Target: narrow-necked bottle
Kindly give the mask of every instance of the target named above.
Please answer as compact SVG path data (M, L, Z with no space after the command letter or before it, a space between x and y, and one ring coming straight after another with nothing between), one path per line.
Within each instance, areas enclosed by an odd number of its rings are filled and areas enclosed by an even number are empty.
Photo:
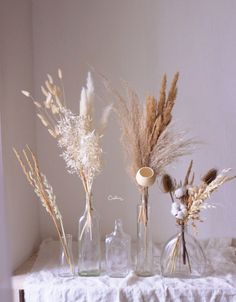
M131 239L129 235L124 232L122 223L121 219L115 219L115 226L114 231L110 234L106 236L106 264L107 274L111 277L125 277L129 273L131 266Z
M78 272L80 276L96 276L100 275L100 268L101 270L100 263L101 258L100 241L100 217L95 209L92 205L92 195L86 196L87 200L86 201L86 207L85 211L83 215L79 221L79 234L78 243L79 247Z

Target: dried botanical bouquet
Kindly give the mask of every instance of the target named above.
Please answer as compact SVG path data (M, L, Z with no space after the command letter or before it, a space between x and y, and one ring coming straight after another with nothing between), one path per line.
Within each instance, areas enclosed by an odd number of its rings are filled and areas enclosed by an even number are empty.
M58 71L58 77L60 81L60 85L55 84L52 77L49 74L45 84L41 89L45 99L43 102L39 102L34 99L28 91L23 90L22 93L26 96L32 99L38 111L37 115L50 134L58 141L58 145L63 150L61 155L65 161L68 173L77 174L81 180L86 194L86 205L88 210L86 227L89 227L91 232L91 213L93 209L91 201L92 195L92 187L94 179L101 171L102 165L102 154L101 141L108 119L112 106L109 105L104 108L100 123L96 130L93 124L94 99L95 97L93 80L90 73L88 73L87 82L87 86L82 88L80 102L80 110L79 114L74 114L71 110L67 108L64 89L62 73L60 69Z
M58 206L56 202L56 197L53 191L52 187L48 182L46 177L40 170L37 158L30 148L27 146L23 151L24 161L20 156L18 152L14 148L13 150L29 183L34 189L34 191L41 201L42 205L46 210L52 219L54 224L66 258L68 264L72 275L74 273L74 265L72 257L69 250L68 243L66 239L66 235L64 229L62 216L59 210Z
M108 91L117 98L114 104L114 109L117 115L121 130L121 141L126 157L128 165L128 172L133 179L136 180L136 175L140 168L145 167L150 167L154 172L157 177L164 173L166 166L182 156L190 153L194 143L192 139L185 138L184 132L177 130L170 126L172 119L172 110L176 101L177 91L177 82L180 74L176 73L172 82L168 93L166 92L167 88L167 76L163 75L159 97L158 101L154 96L147 96L144 105L139 99L138 95L126 84L125 85L127 92L127 98L124 97L112 87L108 80L104 79L105 85ZM141 186L135 181L142 195L142 207L140 208L139 221L147 225L148 217L147 211L148 197L148 187Z
M191 161L187 170L184 180L179 182L179 183L168 174L163 175L162 182L164 192L169 193L171 198L172 204L171 213L176 219L176 223L181 226L181 232L173 248L169 262L172 271L175 269L176 261L180 247L180 242L182 242L182 248L183 254L182 256L183 264L188 264L189 270L191 273L191 265L187 247L184 237L185 228L190 220L194 229L196 229L196 221L202 221L200 217L201 210L214 207L214 206L206 201L211 195L215 191L226 182L236 178L236 176L230 176L229 173L231 169L224 169L219 175L216 169L211 169L201 178L201 182L198 186L194 185L194 172L191 176L193 161Z

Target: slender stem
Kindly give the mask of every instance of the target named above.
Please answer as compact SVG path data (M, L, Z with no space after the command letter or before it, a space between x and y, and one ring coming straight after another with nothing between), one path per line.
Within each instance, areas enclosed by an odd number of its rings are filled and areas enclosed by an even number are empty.
M93 209L92 206L92 200L91 202L92 195L91 190L90 188L90 192L86 193L86 220L81 232L79 239L80 240L81 240L86 228L88 227L89 228L90 236L90 240L92 240L92 217L91 217Z
M186 245L184 233L184 224L182 224L181 227L182 244L183 246L183 263L185 266L186 262Z
M147 228L148 220L148 187L146 187L142 189L141 201L141 205L139 209L138 219L138 223L143 224L144 232L144 239L143 237L144 243L145 255L145 259L147 259L148 255L148 232Z
M173 193L171 191L169 192L172 202L173 204L174 202Z

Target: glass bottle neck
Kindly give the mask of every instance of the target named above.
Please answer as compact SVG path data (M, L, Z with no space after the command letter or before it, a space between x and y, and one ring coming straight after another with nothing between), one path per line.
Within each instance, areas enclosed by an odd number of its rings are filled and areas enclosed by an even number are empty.
M186 224L177 224L178 231L181 232L188 232L188 225Z
M86 193L86 204L85 211L89 211L93 209L92 202L93 200L92 193L88 194L90 193Z
M141 196L141 205L144 205L144 203L147 207L148 203L148 198L149 196L148 191L148 187L144 187L143 189L142 187Z
M124 234L123 227L123 225L121 219L116 219L115 221L115 225L113 233L114 235L123 234Z

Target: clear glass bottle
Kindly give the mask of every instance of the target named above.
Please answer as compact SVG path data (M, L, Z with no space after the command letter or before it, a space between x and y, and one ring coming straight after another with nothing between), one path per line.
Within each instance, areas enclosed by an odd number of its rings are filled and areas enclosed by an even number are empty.
M72 247L72 235L70 234L66 234L65 237L62 237L62 241L64 241L60 243L60 259L59 276L64 277L70 277L75 275L74 266L74 261Z
M97 212L91 204L91 195L89 203L86 200L86 207L85 211L83 215L79 221L78 254L79 254L78 259L78 272L80 276L96 276L100 275L101 250L100 239L100 218Z
M153 259L153 251L152 236L150 226L150 207L148 204L148 194L147 190L143 192L141 200L141 204L138 205L137 234L137 247L136 270L136 274L140 276L151 276L154 274Z
M168 277L190 278L194 278L203 276L206 272L206 268L207 262L205 255L201 246L197 240L193 236L188 233L186 225L180 225L178 233L169 240L165 245L162 252L160 261L161 263L161 272L163 276Z
M113 233L107 235L105 243L106 247L106 266L107 274L111 277L125 277L129 273L131 266L131 240L130 236L123 231L123 227L121 219L115 219L115 227Z

